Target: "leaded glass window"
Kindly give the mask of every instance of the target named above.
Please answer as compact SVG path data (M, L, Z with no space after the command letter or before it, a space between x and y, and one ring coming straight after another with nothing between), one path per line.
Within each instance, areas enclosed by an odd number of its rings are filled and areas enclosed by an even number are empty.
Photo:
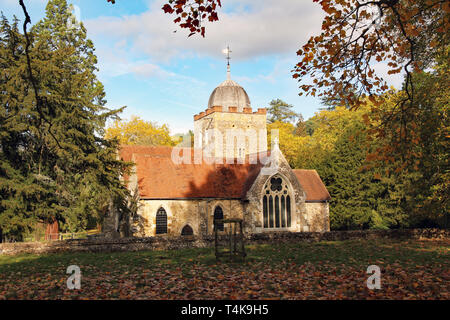
M268 220L269 222L268 215L268 210L267 199L268 199L266 195L264 195L263 200L263 224L264 228L268 228Z
M263 193L263 228L287 228L291 227L291 198L288 185L281 176L275 174L266 184Z
M166 234L167 232L167 215L165 210L163 209L165 208L159 208L156 215L156 234Z
M219 206L217 206L214 211L214 220L219 219L223 219L224 217L222 208ZM224 226L223 222L218 222L217 225L219 231L223 231L224 230ZM214 225L216 225L215 223Z

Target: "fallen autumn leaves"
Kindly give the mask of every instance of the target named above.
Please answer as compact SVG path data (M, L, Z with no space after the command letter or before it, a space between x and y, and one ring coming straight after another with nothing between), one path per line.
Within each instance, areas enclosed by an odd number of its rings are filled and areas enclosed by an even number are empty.
M170 251L108 253L71 253L41 256L27 255L14 257L0 256L0 299L450 299L449 288L450 279L448 258L450 241L365 241L356 241L265 245L249 246L249 257L243 262L216 262L211 248ZM67 277L66 269L69 264L76 264L80 266L82 274L80 290L68 290L66 284ZM366 285L367 275L366 270L371 263L381 267L381 290L369 290Z

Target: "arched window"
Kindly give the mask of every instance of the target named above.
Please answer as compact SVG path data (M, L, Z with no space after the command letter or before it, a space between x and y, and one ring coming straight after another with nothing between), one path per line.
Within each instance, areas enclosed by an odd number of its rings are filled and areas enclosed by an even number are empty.
M182 236L189 236L193 235L193 230L189 225L185 225L182 230L181 233Z
M156 216L156 234L166 234L167 232L167 215L165 210L162 207L158 209Z
M263 228L289 228L291 225L291 198L288 185L281 176L275 175L267 182L264 188L262 202L263 200Z
M268 228L268 214L267 197L268 196L264 195L263 200L263 224L264 228Z
M224 217L222 208L219 206L217 206L214 211L214 220L221 219L225 218ZM223 231L224 230L224 226L223 222L219 222L217 225L219 231ZM214 222L214 226L216 225Z

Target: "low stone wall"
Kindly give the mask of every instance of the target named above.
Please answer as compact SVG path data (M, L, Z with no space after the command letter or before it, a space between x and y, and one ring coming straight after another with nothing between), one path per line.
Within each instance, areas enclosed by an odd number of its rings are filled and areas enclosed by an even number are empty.
M292 233L280 232L268 233L254 234L249 237L251 243L292 242L296 242L339 241L358 239L450 239L450 229L395 229L393 230L363 230L341 231L319 232L302 232Z
M11 243L4 243L0 244L0 254L7 255L12 255L24 253L46 253L69 252L102 252L125 251L156 250L166 250L188 248L210 247L214 245L214 237L210 236L205 238L190 237L183 237L156 237L134 238L107 239L101 238L85 240L71 240L47 242ZM317 232L275 232L246 235L245 244L285 243L327 241L339 241L355 239L450 239L450 229L398 229L396 230L368 230Z
M178 237L174 238L158 237L147 237L143 238L130 238L108 239L101 238L93 240L70 240L46 242L12 243L6 243L0 244L0 254L4 254L11 255L23 253L43 253L74 252L103 252L126 251L155 250L166 250L187 248L204 247L210 245L209 241L192 237Z

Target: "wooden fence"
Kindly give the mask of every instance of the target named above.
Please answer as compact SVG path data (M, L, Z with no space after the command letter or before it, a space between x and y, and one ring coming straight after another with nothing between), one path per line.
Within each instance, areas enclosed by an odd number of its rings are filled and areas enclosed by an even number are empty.
M87 236L99 234L102 232L98 229L91 229L93 230L88 230L83 232L71 233L47 233L43 236L44 235L32 235L28 237L24 238L24 242L34 242L55 241L59 241L71 239L86 239L89 237Z

